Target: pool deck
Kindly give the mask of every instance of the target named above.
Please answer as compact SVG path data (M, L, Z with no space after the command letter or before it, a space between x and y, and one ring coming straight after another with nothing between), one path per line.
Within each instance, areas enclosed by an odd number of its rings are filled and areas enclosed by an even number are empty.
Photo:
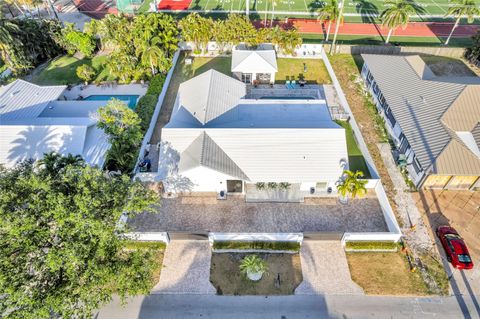
M131 84L121 85L111 84L109 85L90 85L86 86L84 85L78 85L73 87L69 90L64 90L64 97L68 100L77 100L80 96L85 97L92 95L137 95L140 97L146 94L148 88L148 84Z

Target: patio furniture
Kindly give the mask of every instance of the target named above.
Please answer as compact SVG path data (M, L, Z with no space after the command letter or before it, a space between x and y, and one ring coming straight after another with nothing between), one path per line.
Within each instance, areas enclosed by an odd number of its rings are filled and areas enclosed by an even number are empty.
M150 159L146 158L139 164L139 171L142 172L149 172L151 167L151 163Z
M294 80L292 81L291 82L291 87L292 89L296 88L296 81Z
M307 80L302 79L298 81L298 82L300 86L300 87L304 87L307 82L305 81Z
M406 154L399 154L397 162L398 166L402 168L407 166L407 159L405 155Z
M290 80L286 80L286 84L285 85L287 89L288 89L292 88L290 86Z

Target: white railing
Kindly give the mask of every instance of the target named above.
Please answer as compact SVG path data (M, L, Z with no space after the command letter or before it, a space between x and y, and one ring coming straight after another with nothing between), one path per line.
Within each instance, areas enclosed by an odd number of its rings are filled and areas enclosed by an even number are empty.
M171 68L168 72L156 105L155 110L152 116L149 127L146 133L145 133L137 160L134 170L135 174L138 170L138 164L142 161L145 151L147 145L150 141L154 131L163 102L171 80L172 76L180 54L180 50L177 50L174 55Z
M387 232L372 232L367 233L367 232L363 233L357 232L359 233L345 233L342 239L342 243L344 246L347 241L389 241L398 242L402 236L402 234L393 233Z

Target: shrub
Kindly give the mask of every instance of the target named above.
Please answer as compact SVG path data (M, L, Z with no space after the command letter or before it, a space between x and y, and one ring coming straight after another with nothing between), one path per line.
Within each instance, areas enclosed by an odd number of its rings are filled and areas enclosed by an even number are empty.
M148 249L161 250L165 250L167 245L163 242L145 241L139 241L129 240L124 243L124 247L127 249Z
M398 244L394 242L388 241L348 241L350 242L346 242L346 249L349 250L369 250L373 251L378 250L395 250L398 248Z
M278 250L295 251L299 251L300 247L300 243L296 242L290 242L268 241L246 241L242 242L236 241L215 241L213 244L213 249L217 249L219 250L223 249L248 250Z
M264 190L266 186L264 182L257 182L255 185L257 190Z
M65 29L67 30L65 34L65 40L68 45L67 45L69 53L71 54L75 53L71 51L77 51L81 52L84 56L89 57L92 55L96 47L96 43L94 37L90 35L73 29L73 27L70 29Z
M283 182L279 183L279 188L283 190L288 190L291 186L291 184L287 182Z
M158 74L151 78L148 89L146 94L151 94L156 95L158 96L161 92L166 78L164 74Z
M140 126L141 126L143 132L145 132L148 128L153 114L156 106L157 100L158 100L157 95L151 94L147 94L140 98L136 106L135 111L141 120Z
M267 184L267 188L270 189L276 189L278 185L276 182L270 182L268 183Z
M268 268L266 263L263 259L256 255L249 255L244 258L243 259L241 263L239 268L242 273L248 276L251 273L260 273L262 274L268 271Z

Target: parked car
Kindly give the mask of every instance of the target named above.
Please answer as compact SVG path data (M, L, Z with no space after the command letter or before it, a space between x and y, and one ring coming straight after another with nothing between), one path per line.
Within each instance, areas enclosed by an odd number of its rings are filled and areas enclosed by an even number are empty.
M453 227L447 226L441 226L437 228L437 234L447 255L447 260L452 263L453 266L458 269L473 269L473 262L471 258L467 247L464 241Z

